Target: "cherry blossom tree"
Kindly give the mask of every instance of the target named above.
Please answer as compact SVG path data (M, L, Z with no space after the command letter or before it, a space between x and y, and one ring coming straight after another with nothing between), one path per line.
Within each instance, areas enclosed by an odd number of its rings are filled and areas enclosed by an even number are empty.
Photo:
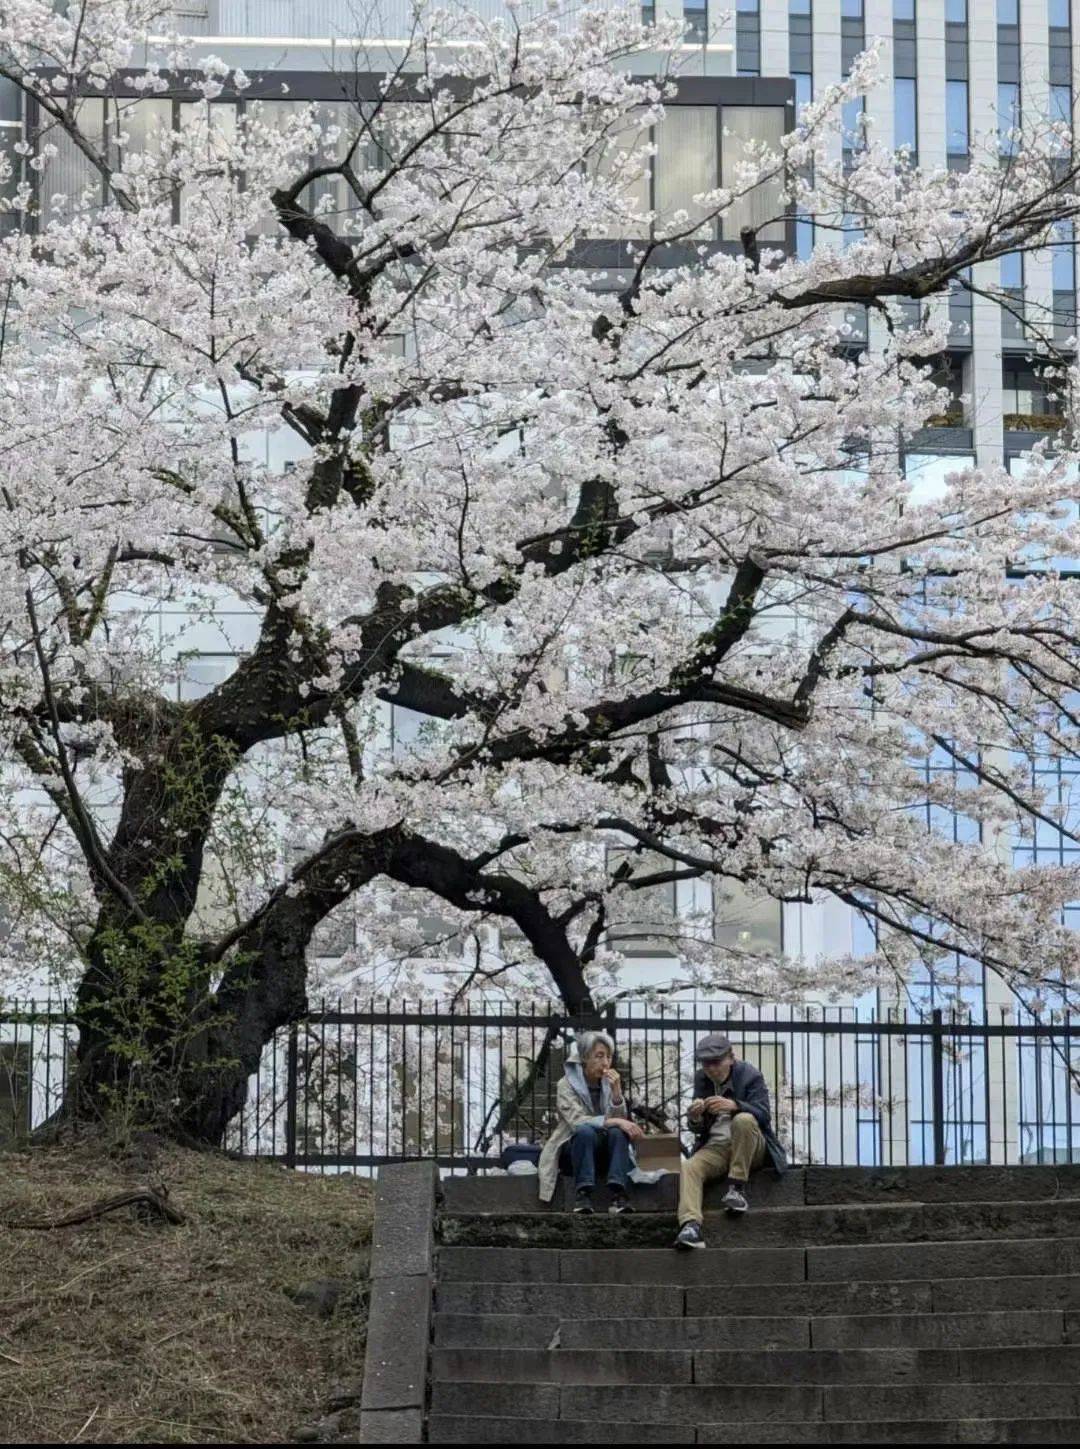
M1077 741L1075 585L1038 561L1080 552L1080 531L1063 509L1073 466L1071 373L1056 360L1067 421L1058 450L1018 477L998 467L960 468L932 499L912 492L902 449L942 404L931 361L945 346L947 289L980 286L980 263L1045 246L1080 207L1076 161L1052 126L959 172L920 170L867 142L845 168L838 139L842 102L873 85L872 56L807 110L778 153L761 146L690 211L654 215L632 199L677 74L677 24L642 31L638 7L510 8L500 21L417 7L412 42L386 77L345 76L336 112L250 103L232 130L215 124L214 97L252 92L249 78L164 35L164 7L133 0L0 5L0 73L32 99L37 119L5 184L10 227L0 247L0 738L8 974L30 955L75 970L80 1053L69 1112L136 1108L199 1140L218 1141L272 1033L304 1009L313 932L348 903L368 958L391 959L403 916L437 903L456 929L494 919L518 932L521 960L476 952L476 975L553 992L576 1011L620 990L620 932L649 887L687 880L793 903L837 898L873 925L876 948L864 956L809 963L716 945L706 909L678 923L681 981L748 994L852 989L953 952L990 966L1027 997L1074 986L1078 949L1061 916L1080 884L1068 867L1013 868L1009 848L1036 828L1071 829L1033 783L1033 756L1071 757ZM162 599L203 620L245 610L250 629L232 673L178 698L184 655L161 645ZM737 252L708 240L741 200L764 185L819 228L809 261L745 228ZM151 128L134 143L120 96L166 97L198 94L184 129ZM49 178L73 147L93 170L85 195L58 195ZM616 274L589 268L590 238L638 237ZM84 125L79 99L112 96L108 145ZM926 802L974 822L962 841L926 829ZM857 350L844 309L867 306L880 341ZM387 742L388 705L424 721L404 747ZM290 465L269 464L252 441L269 433L290 439ZM931 755L957 765L926 780Z

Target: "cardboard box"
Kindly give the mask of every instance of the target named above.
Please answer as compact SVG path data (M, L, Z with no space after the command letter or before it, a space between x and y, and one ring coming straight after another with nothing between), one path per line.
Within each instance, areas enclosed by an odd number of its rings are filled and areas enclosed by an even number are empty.
M682 1156L679 1137L674 1134L650 1134L639 1140L634 1146L638 1167L643 1171L679 1172Z

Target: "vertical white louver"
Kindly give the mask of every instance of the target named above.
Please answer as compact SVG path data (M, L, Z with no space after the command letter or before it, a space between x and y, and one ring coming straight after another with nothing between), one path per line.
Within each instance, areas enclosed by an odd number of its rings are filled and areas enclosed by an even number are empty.
M316 38L372 37L401 38L411 33L414 23L412 0L215 0L211 0L210 33L230 36ZM468 9L483 18L507 17L506 0L469 0ZM560 6L560 28L570 28L574 23L574 5Z
M172 18L177 30L186 35L202 35L210 33L209 0L181 0L181 2L172 6Z

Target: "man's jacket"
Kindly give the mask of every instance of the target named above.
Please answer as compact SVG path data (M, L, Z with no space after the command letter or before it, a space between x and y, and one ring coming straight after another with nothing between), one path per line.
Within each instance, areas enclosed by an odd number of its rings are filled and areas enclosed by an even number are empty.
M721 1086L716 1086L703 1069L698 1069L694 1077L693 1099L704 1099L711 1096L727 1096L735 1101L739 1112L749 1112L757 1121L763 1133L769 1157L777 1176L786 1171L788 1165L785 1151L772 1129L769 1091L764 1078L758 1069L746 1061L736 1060L727 1081ZM699 1120L690 1124L697 1136L692 1152L697 1151L708 1142L714 1114L703 1113Z

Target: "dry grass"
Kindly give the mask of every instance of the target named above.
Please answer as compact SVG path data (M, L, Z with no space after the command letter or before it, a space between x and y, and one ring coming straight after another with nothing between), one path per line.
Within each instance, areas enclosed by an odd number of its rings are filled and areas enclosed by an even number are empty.
M167 1148L150 1174L167 1184L171 1201L188 1216L185 1227L140 1222L130 1208L81 1226L45 1232L0 1228L0 1442L67 1443L79 1442L288 1443L293 1426L313 1416L332 1385L359 1381L363 1355L363 1295L358 1293L329 1319L319 1319L291 1303L286 1291L314 1278L360 1278L365 1272L372 1213L370 1186L362 1180L306 1176L275 1167ZM148 1181L146 1172L131 1172L87 1147L0 1154L0 1219L52 1218Z

